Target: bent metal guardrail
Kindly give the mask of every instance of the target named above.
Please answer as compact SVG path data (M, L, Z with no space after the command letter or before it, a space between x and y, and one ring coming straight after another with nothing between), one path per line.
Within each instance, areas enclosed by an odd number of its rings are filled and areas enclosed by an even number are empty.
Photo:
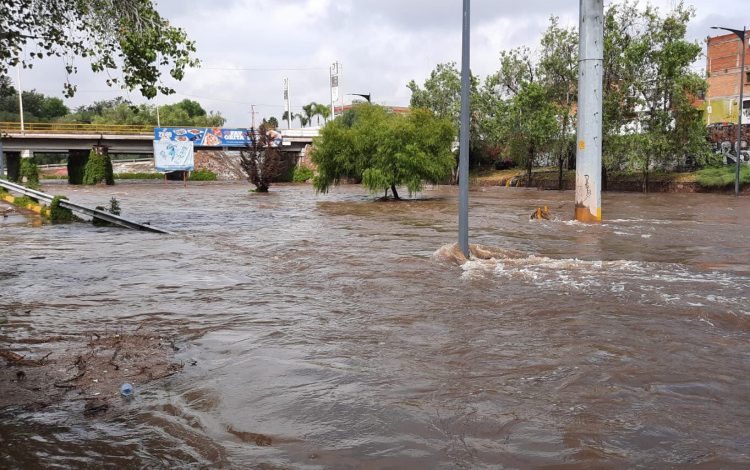
M175 233L146 224L142 224L113 214L96 209L92 209L63 199L59 203L61 207L109 222L116 225L127 228L158 233L174 235ZM0 180L0 186L12 191L17 192L29 197L48 203L52 203L53 196L33 189L4 180Z

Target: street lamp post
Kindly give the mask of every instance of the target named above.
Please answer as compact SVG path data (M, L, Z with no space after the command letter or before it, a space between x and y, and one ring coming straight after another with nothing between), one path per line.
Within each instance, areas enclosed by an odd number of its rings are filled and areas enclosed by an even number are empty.
M740 38L741 50L742 48L739 76L740 74L739 104L738 115L737 136L735 156L736 165L735 184L735 195L739 197L740 185L740 164L742 144L742 122L744 90L745 56L747 46L745 42L746 34L746 26L741 30L715 26L710 29L718 29L728 31L736 35Z
M458 245L466 258L470 258L470 251L468 238L469 220L468 216L469 154L469 134L470 130L469 121L470 105L469 101L470 97L470 0L463 0L462 50L461 100L461 113L459 143L460 147L459 162L459 236Z

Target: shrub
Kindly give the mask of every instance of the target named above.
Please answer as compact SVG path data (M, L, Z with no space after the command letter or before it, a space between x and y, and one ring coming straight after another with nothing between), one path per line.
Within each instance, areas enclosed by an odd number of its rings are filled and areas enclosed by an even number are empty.
M300 183L305 182L313 178L314 176L313 172L310 168L302 166L296 166L294 170L293 177L293 182Z
M21 167L20 174L21 178L26 178L26 186L30 188L35 189L39 187L39 173L37 165L29 158L24 158L21 163Z
M108 185L113 185L114 183L112 164L109 156L105 155L99 154L92 150L89 155L89 157L84 169L83 184L86 185L95 185L104 182Z
M217 181L217 175L209 170L198 170L191 173L189 177L189 181Z
M97 210L109 212L111 214L119 216L121 213L121 208L116 198L112 197L110 200L110 205L108 209L102 206L97 206L96 208ZM109 226L114 225L109 222L95 217L91 220L94 226Z
M64 196L55 196L52 201L50 205L49 214L50 221L53 223L65 223L70 222L74 220L73 214L71 210L66 208L60 207L60 201L68 198Z

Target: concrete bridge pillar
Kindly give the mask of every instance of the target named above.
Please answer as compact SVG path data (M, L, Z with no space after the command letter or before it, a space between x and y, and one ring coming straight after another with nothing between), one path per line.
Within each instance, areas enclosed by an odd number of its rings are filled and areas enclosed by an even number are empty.
M16 183L20 181L21 153L19 152L4 152L5 160L6 161L7 175L8 180Z
M68 183L72 185L81 185L83 182L84 169L88 160L90 151L86 150L69 150L68 153L67 169L68 179Z

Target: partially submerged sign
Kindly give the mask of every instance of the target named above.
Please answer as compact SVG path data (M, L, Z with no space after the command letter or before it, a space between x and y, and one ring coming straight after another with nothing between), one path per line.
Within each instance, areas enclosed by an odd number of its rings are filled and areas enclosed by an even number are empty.
M194 167L194 147L192 142L186 141L154 140L153 145L156 170L161 172L182 171L193 171Z

